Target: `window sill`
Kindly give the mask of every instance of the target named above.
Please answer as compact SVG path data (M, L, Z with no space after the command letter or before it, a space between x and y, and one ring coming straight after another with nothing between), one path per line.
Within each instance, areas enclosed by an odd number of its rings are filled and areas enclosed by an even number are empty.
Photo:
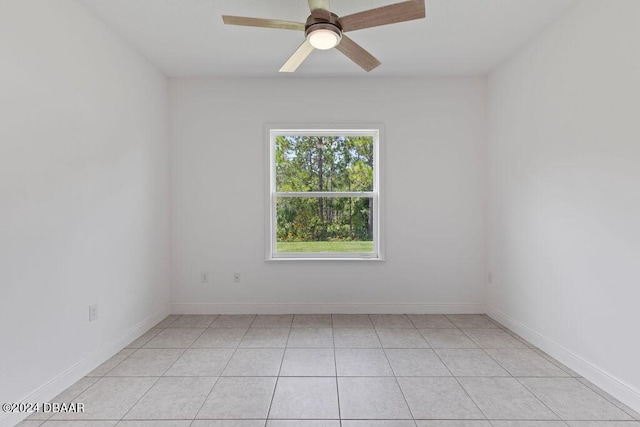
M292 258L285 257L280 258L265 258L264 261L266 262L299 261L353 261L376 262L384 262L387 260L384 258L366 258L362 257L354 258L341 257L337 258L313 258L291 257Z

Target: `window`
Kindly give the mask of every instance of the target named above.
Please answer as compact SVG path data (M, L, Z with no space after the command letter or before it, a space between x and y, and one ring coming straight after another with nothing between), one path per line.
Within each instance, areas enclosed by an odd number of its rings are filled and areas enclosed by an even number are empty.
M315 129L269 128L269 180L267 242L266 259L355 259L382 260L380 176L380 125L375 127L340 129Z

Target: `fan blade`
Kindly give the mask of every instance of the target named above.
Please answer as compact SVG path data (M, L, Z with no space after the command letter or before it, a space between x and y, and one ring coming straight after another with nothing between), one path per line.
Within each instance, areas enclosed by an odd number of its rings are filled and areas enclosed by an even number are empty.
M317 9L322 9L328 11L330 11L330 0L308 0L310 11L312 12Z
M412 20L426 18L425 0L411 0L404 2L381 7L338 18L338 22L344 32L397 23Z
M331 19L330 4L330 0L308 0L310 11L311 9L311 14L314 18L323 20L329 22Z
M225 24L232 25L249 26L254 27L271 28L292 30L305 31L305 24L296 22L268 19L254 18L223 15L222 17Z
M342 35L342 39L336 48L338 50L366 71L369 72L381 64L380 61L351 39L344 35Z
M294 72L302 63L309 55L315 48L310 44L308 40L305 40L297 49L286 62L279 71L282 72Z

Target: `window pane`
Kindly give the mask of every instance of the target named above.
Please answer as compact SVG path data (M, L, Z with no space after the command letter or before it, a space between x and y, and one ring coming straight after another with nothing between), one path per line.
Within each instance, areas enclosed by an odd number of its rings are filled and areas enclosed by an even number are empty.
M276 235L276 252L317 252L352 253L374 253L373 234L373 198L354 198L340 197L336 198L280 197L276 201L277 224Z
M276 136L275 140L276 150L276 192L341 191L373 191L374 142L372 136Z

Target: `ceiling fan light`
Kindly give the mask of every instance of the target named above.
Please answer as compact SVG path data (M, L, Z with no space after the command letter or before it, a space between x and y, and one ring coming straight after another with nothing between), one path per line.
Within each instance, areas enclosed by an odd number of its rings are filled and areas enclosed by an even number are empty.
M312 30L308 35L308 40L311 45L315 48L321 50L327 50L333 48L339 44L341 38L340 34L332 30L328 29L321 29Z

